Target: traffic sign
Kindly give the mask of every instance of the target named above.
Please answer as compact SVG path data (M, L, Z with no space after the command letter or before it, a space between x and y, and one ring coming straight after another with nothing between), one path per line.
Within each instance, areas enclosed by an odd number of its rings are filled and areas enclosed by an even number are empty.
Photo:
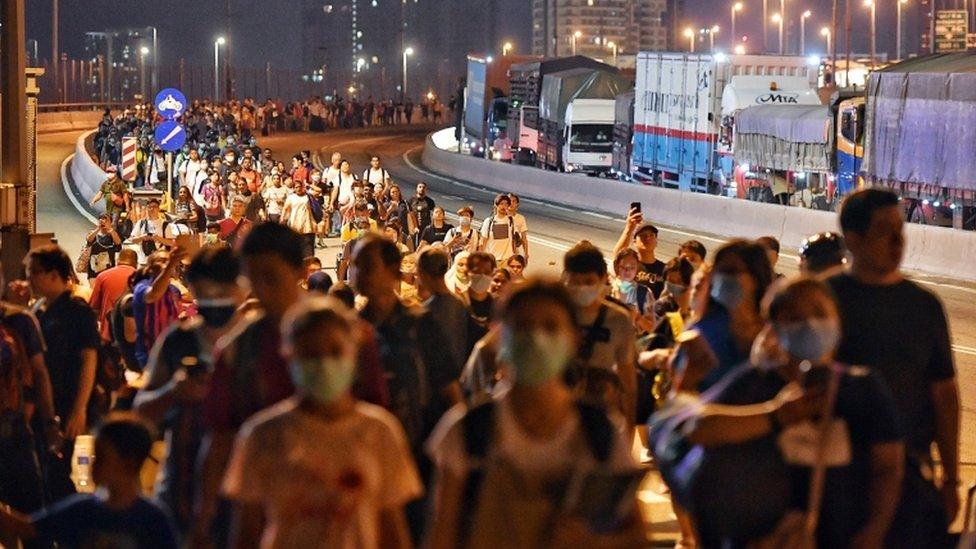
M179 90L174 88L168 88L161 91L156 95L154 103L157 113L164 118L171 120L177 118L186 110L187 102L185 95Z
M184 127L180 124L172 120L168 120L161 123L157 126L154 134L155 142L163 151L170 152L174 152L180 149L186 141L186 132Z
M937 10L935 21L935 46L936 53L944 53L960 51L965 51L967 47L968 21L968 12L964 10Z

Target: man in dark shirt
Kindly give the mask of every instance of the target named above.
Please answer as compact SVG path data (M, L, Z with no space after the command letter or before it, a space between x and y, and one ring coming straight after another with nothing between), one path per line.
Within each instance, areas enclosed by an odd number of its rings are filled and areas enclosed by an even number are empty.
M427 196L427 184L423 182L417 184L416 191L416 195L410 199L409 203L411 215L414 220L414 233L413 238L417 239L432 222L432 212L435 206L434 200ZM414 243L419 245L419 241Z
M432 467L421 446L445 411L462 400L459 379L461 371L460 362L454 357L451 344L431 314L421 308L408 308L401 303L396 292L400 286L401 253L393 242L375 235L368 235L359 239L354 247L350 283L368 302L361 316L375 327L384 368L388 376L392 411L403 425L425 484L429 482ZM421 540L425 521L425 504L421 501L408 505L407 514L414 540Z
M889 191L866 189L848 196L843 205L840 216L842 230L853 259L850 270L829 280L839 302L843 328L843 335L837 359L848 364L869 366L877 371L892 390L909 460L901 504L886 546L899 547L941 547L940 540L959 509L959 398L947 321L943 308L937 297L904 277L900 270L904 249L903 219L898 197ZM943 470L939 498L923 472L932 470L931 443L936 442Z
M46 471L49 496L57 500L74 493L75 489L70 479L71 459L75 437L86 433L90 424L88 410L95 383L97 355L100 340L94 313L83 300L72 297L69 282L72 272L71 260L61 248L55 245L46 245L31 251L26 261L28 280L34 297L43 301L43 310L38 315L43 336L48 345L45 360L50 375L55 412L62 418L65 442L60 459L52 457Z
M666 264L655 256L658 242L658 228L652 224L644 221L643 214L639 211L635 210L630 212L623 230L614 248L614 257L623 250L631 247L638 253L640 265L635 281L649 287L652 291L655 299L660 297L664 284L664 271Z

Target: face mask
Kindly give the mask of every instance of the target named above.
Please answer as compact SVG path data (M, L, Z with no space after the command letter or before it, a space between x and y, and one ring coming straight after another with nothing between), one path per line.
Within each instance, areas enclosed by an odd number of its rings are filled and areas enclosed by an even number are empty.
M636 288L636 283L633 281L627 281L619 280L618 283L618 287L621 293L628 294L632 292Z
M470 226L472 221L473 220L469 217L464 216L466 217L460 217L459 222L460 226L466 228Z
M680 299L684 295L687 290L686 286L670 282L666 282L665 287L668 293L675 298Z
M476 292L481 293L486 292L490 288L492 281L492 276L481 274L473 274L470 278L470 289Z
M197 310L207 327L218 328L224 326L231 320L237 309L237 304L231 299L225 299L197 300Z
M720 304L724 306L727 311L731 311L738 307L744 297L742 288L736 275L715 272L712 276L710 288L710 297Z
M322 404L330 404L347 391L352 384L355 376L355 359L351 356L340 356L293 360L290 366L290 372L294 385L305 395Z
M587 307L593 304L596 300L600 298L604 290L604 285L580 286L571 285L567 287L572 298L575 304L580 307Z
M840 339L840 328L837 321L826 319L811 319L806 321L798 322L782 323L775 326L776 332L783 350L798 360L816 361L834 351Z
M515 371L515 383L522 386L537 387L561 375L572 357L574 350L570 336L561 333L557 334L541 331L515 333L507 327L502 333L498 358L512 365Z

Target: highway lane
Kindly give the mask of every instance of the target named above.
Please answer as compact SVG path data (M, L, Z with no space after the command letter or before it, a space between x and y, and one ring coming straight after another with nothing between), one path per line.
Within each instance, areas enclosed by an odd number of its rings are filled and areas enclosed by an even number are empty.
M476 182L455 181L432 174L423 167L420 156L424 138L431 127L414 126L390 131L382 128L320 134L286 134L262 140L262 144L274 148L276 157L283 158L302 149L313 149L323 159L336 150L352 161L355 170L361 173L373 153L379 155L387 169L404 188L406 197L412 195L415 184L420 181L428 182L434 200L451 212L466 204L472 205L481 220L490 213L494 192L478 186ZM580 239L587 239L608 253L618 237L626 211L613 214L581 211L531 200L523 200L522 211L528 219L531 257L529 272L539 274L558 274L563 253ZM976 463L976 359L976 317L973 306L976 295L976 284L916 275L915 278L937 293L943 301L949 314L963 403L962 457L965 462ZM38 151L38 226L40 231L53 231L70 254L75 254L91 225L79 215L64 195L60 181L61 161L72 152L77 132L40 135ZM693 238L700 240L711 250L716 249L724 239L695 231L661 226L659 251L662 259L674 257L681 242ZM785 250L777 267L784 274L791 275L797 273L796 250ZM644 204L645 217L653 221L654 204ZM335 255L335 245L321 255L329 259ZM967 468L970 477L976 480L976 468Z

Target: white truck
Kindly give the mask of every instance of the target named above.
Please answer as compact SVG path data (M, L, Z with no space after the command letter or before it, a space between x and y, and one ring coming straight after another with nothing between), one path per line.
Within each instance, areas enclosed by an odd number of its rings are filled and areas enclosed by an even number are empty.
M615 99L575 99L566 107L563 146L561 158L563 171L571 173L584 173L588 175L606 175L612 167L613 136L615 116Z
M759 104L820 104L817 92L819 60L797 56L739 55L642 52L637 57L631 178L686 190L702 191L717 194L725 192L734 167L732 152L735 113L748 106Z

